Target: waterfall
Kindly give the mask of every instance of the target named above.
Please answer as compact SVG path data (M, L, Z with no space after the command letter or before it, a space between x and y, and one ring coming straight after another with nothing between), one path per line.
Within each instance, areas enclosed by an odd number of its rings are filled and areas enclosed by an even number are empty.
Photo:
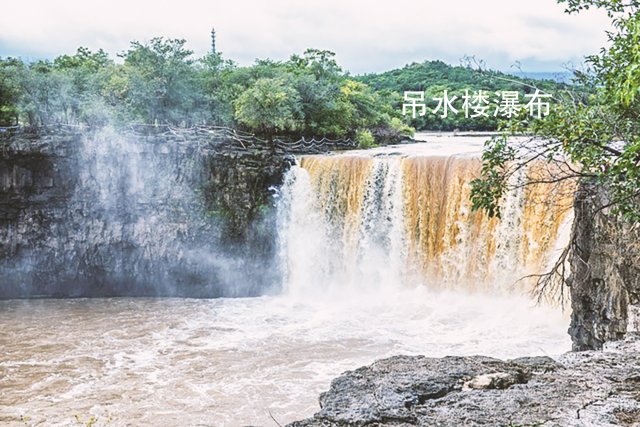
M285 178L280 205L280 249L286 277L285 290L292 294L310 294L348 290L356 292L382 291L421 285L434 289L511 290L515 285L521 291L529 291L533 280L518 281L524 276L544 272L556 253L571 219L571 188L569 183L521 185L506 195L501 205L502 219L490 218L483 212L472 212L470 198L470 182L480 174L481 165L480 156L468 153L438 154L416 150L408 153L379 150L372 152L356 152L334 155L301 156ZM524 183L527 175L544 166L533 164L530 169L512 177L512 184Z

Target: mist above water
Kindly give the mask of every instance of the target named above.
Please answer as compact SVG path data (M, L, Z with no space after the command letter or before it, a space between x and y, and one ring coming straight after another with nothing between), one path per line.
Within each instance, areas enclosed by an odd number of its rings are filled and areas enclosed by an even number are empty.
M96 131L78 132L69 136L54 134L49 138L62 147L57 152L53 142L47 147L55 152L42 157L26 151L25 158L43 157L52 170L49 183L37 188L34 202L28 199L19 216L12 222L0 228L0 243L7 251L0 260L0 272L5 283L0 289L0 298L24 297L179 296L205 297L262 295L278 285L276 265L272 264L269 245L259 242L251 248L246 240L227 238L229 214L216 211L208 202L222 185L217 176L223 173L234 174L234 165L219 167L224 160L215 145L219 140L193 138L125 132L106 127ZM33 190L28 188L13 190L21 197L28 197ZM250 224L245 231L249 237L253 231ZM39 170L28 171L37 178Z

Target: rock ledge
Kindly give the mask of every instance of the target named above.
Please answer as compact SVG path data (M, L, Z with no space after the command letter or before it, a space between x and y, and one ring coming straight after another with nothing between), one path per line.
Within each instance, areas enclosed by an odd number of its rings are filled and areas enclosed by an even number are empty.
M332 382L330 390L320 396L321 410L310 419L290 423L288 427L344 426L607 426L640 426L640 336L634 335L623 341L606 344L604 351L568 353L556 360L546 357L530 357L505 361L481 356L437 358L398 356L378 361L369 366L346 372Z

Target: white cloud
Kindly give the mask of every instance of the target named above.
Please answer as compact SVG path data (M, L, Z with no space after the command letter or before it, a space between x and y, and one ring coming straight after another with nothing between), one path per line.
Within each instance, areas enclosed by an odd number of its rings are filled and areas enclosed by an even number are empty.
M78 46L102 48L114 54L125 50L131 40L143 41L158 35L187 39L190 47L200 56L210 47L209 33L212 25L216 27L218 48L228 57L246 65L256 58L284 59L309 47L335 50L343 66L355 73L383 70L426 59L442 59L453 63L466 54L486 59L491 67L505 69L516 60L521 60L526 70L552 67L558 69L563 62L580 60L584 55L596 52L606 42L604 31L609 23L605 15L597 11L568 16L554 0L460 0L456 1L430 0L400 0L382 3L342 0L305 1L283 0L232 0L228 1L176 0L135 1L131 0L91 1L83 0L23 0L4 4L0 24L0 54L33 57L52 57L62 53L73 53Z

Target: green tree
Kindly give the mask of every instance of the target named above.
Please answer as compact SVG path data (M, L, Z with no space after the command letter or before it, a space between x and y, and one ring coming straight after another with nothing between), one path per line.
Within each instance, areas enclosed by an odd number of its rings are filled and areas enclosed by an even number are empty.
M18 79L19 71L24 68L24 64L20 60L12 58L0 59L0 126L12 126L18 124L20 111L19 104L21 95L20 84Z
M307 49L302 56L296 55L292 55L289 61L289 65L295 70L303 70L303 72L312 74L318 80L339 80L344 73L342 69L337 63L335 59L335 53L327 50L311 49Z
M613 195L613 203L622 214L633 220L640 220L640 205L636 196L640 193L640 85L640 17L638 10L640 3L635 1L623 2L616 0L559 0L567 5L567 12L573 12L594 7L604 7L612 18L616 31L609 34L610 46L602 50L601 54L588 57L589 71L578 74L579 82L589 89L582 94L558 97L553 114L539 120L523 116L518 120L509 123L503 135L488 142L483 155L484 165L482 178L473 182L472 195L475 209L488 209L490 214L499 215L499 203L503 193L509 189L508 179L517 170L526 166L532 158L543 159L549 162L564 162L568 160L578 166L563 169L565 173L549 178L555 180L574 178L589 178L609 188ZM523 132L534 137L534 141L523 148L523 141L506 136Z
M74 55L62 55L55 58L53 64L56 69L70 69L74 70L81 69L84 71L92 73L96 73L107 66L113 64L113 62L104 50L100 49L96 52L93 52L89 49L85 47L79 47Z
M252 130L271 139L278 132L289 130L296 130L301 120L301 107L299 93L283 79L273 78L260 78L248 89L242 93L235 102L235 116L238 122Z
M234 62L229 60L225 60L220 53L213 53L205 56L199 61L198 78L197 86L202 92L204 103L202 104L204 121L208 123L220 126L234 126L234 114L233 101L235 97L236 90L231 82L231 77L237 68Z
M186 41L181 39L165 39L161 37L157 37L144 44L136 41L131 43L131 48L122 55L127 78L126 93L126 101L137 116L147 123L189 124L194 121L193 115L197 110L196 105L200 94L197 89L195 71L193 66L192 51L185 48Z
M62 94L67 91L69 82L64 79L60 74L55 72L55 70L50 62L41 60L30 64L26 67L15 70L20 74L16 75L20 83L20 89L22 94L19 105L21 110L26 117L29 125L47 125L64 121L68 98Z
M336 63L334 53L327 50L307 49L302 56L293 54L285 65L290 78L300 95L304 120L303 133L313 136L323 136L342 137L350 131L341 121L343 114L348 106L342 101L340 87L345 78L343 70Z
M376 146L374 137L372 133L368 129L359 130L356 134L356 141L358 145L358 148L365 149L372 148Z
M82 123L94 126L107 124L111 119L111 115L103 94L105 83L113 69L114 63L102 49L95 52L81 46L74 55L62 55L53 60L53 71L61 83L58 95L60 103L61 112L65 123Z

